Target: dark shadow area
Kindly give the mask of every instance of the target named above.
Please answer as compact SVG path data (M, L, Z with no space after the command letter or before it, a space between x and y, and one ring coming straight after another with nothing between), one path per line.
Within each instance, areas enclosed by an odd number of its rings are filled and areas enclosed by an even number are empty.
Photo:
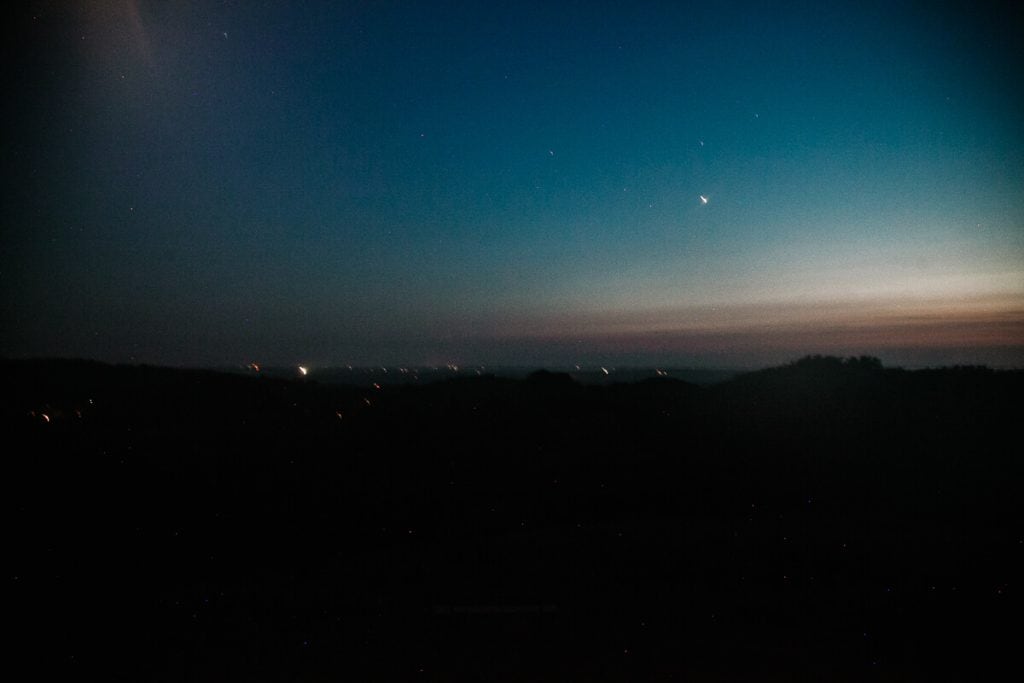
M567 374L540 371L520 380L486 376L371 389L306 381L70 361L0 362L9 533L7 561L15 651L34 670L104 671L106 678L145 681L509 680L880 681L989 680L984 672L1016 663L1024 533L1021 499L1020 415L1024 373L969 367L915 371L883 368L877 359L813 357L706 387L664 377L629 383L582 385Z

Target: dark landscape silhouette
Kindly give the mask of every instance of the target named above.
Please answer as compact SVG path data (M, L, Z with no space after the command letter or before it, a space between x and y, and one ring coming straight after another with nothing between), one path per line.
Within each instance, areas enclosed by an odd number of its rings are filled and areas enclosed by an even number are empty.
M540 371L519 378L461 372L435 382L350 385L316 380L57 360L2 361L6 497L11 511L8 571L13 604L14 648L37 671L95 666L110 679L166 681L280 680L991 680L983 672L1017 662L1022 561L1020 422L1024 372L962 367L911 371L885 367L875 358L810 357L701 386L663 375L630 382L581 383L568 373Z

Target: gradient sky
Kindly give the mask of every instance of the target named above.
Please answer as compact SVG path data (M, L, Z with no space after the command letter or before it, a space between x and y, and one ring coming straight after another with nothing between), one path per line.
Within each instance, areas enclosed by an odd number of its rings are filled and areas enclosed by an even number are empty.
M871 353L889 364L983 363L1024 367L1024 57L1021 12L983 3L728 3L156 2L27 2L10 21L18 40L6 48L3 225L0 246L0 355L78 357L178 365L245 364L616 363L743 367L786 361L807 353Z

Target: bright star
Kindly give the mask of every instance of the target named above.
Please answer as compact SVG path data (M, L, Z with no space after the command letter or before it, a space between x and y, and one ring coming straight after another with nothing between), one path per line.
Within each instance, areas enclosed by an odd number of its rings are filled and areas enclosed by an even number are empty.
M706 205L708 203L708 199L707 197L703 195L699 195L699 198L702 204L702 205Z

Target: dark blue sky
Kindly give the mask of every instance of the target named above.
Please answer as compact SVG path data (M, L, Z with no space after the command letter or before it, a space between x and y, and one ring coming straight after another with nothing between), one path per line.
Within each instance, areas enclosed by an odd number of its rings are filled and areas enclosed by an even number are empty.
M1024 365L1024 99L1020 12L994 5L934 3L357 3L143 2L28 3L12 22L21 38L8 50L2 250L2 354L74 356L171 364L309 363L314 364L448 363L760 365L810 353L871 353L907 365L964 362Z

